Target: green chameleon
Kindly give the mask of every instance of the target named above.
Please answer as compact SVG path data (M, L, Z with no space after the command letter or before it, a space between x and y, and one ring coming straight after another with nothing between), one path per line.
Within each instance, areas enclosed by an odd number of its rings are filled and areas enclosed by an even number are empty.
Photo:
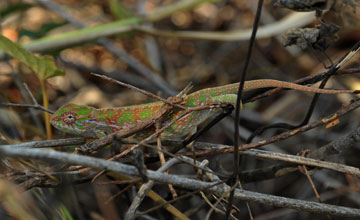
M160 101L150 103L114 108L104 108L98 109L85 105L67 104L59 108L51 117L51 124L56 128L65 132L91 138L100 138L122 129L131 127L147 119L151 116L165 104ZM207 106L213 104L230 104L235 105L239 83L217 87L204 89L186 96L181 104L187 107ZM171 140L183 138L185 136L195 134L197 126L220 110L220 108L213 108L198 111L194 111L184 116L167 128L161 135L161 139ZM335 90L319 89L282 81L265 79L261 80L246 81L244 85L244 91L254 90L260 88L275 87L306 91L316 93L334 94L345 93L356 93L356 91L348 90ZM155 129L147 129L147 130L139 132L130 138L138 141L144 139L152 133ZM164 126L174 119L180 116L186 110L177 108L170 115L168 119L164 120L162 126Z

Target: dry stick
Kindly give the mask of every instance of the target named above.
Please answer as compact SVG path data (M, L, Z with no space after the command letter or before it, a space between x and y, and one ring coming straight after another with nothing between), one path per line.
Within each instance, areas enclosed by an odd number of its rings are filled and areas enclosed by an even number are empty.
M147 196L157 203L159 204L172 214L177 218L182 219L187 219L183 217L183 213L181 212L169 203L159 195L155 192L151 190L149 190L147 194ZM117 178L126 179L131 179L130 177L123 175L111 172L110 171L109 175ZM139 177L140 181L142 180ZM139 187L139 184L136 186Z
M358 176L360 176L360 169L358 168L341 164L324 161L325 157L332 156L328 153L337 154L345 150L340 148L348 147L352 145L359 140L360 136L360 126L357 131L353 132L330 143L316 150L309 153L308 158L285 154L255 149L244 150L239 152L241 154L265 159L276 160L298 164L323 168ZM207 151L209 153L201 156L213 155L214 153L219 154L225 149L225 150L230 148L230 146L226 145L206 143L202 142L194 142L195 149L199 152L203 151ZM190 152L176 154L179 155L185 155L193 158L193 154L194 153ZM177 156L165 151L163 152L173 157ZM195 167L199 169L204 169L199 167Z
M63 163L93 167L95 169L112 171L116 173L121 173L130 176L138 176L137 168L117 162L100 159L87 156L72 154L50 150L31 149L21 148L15 148L10 145L4 145L0 147L0 153L2 156L13 157L19 157L31 159L50 160L59 161ZM335 215L353 217L360 217L360 210L358 209L344 207L317 203L313 202L287 198L243 190L235 189L234 198L256 202L273 206L285 207L305 211ZM152 180L164 183L170 183L177 186L193 190L203 190L220 196L226 194L231 187L224 185L218 186L211 182L205 182L169 174L165 174L149 170L147 172L150 180Z
M210 209L208 213L210 212L211 213L215 210L217 212L223 214L225 214L226 213L216 207L220 202L220 199L218 198L216 198L216 202L215 205L212 204L207 197L201 190L200 193L202 197L205 201L210 207ZM207 165L209 164L209 161L205 159L205 160L202 161L199 166L204 169L199 170L195 170L199 179L203 180L204 182L204 178L202 178L203 174L203 172L202 172ZM194 163L196 163L196 160L194 156L193 159ZM191 150L193 151L193 147ZM209 218L205 218L206 220ZM213 181L212 179L209 180ZM219 180L218 178L217 180Z
M238 173L239 173L240 160L239 151L239 135L240 113L242 95L246 78L246 76L252 53L254 46L257 32L259 25L263 4L263 0L258 0L258 2L255 16L248 48L246 58L240 76L240 83L239 87L237 91L237 95L235 109L234 132L234 138L233 157L234 157L233 161L234 167L232 179L230 180L234 186L240 181ZM231 191L229 196L225 219L229 220L233 202L234 191ZM249 211L249 218L252 219L252 215Z
M303 166L299 166L299 170L305 175L306 175L306 176L310 183L313 189L315 195L319 202L322 203L320 196L312 179L310 175L308 170L307 169L305 165L301 165Z
M111 143L113 140L115 134L119 138L132 134L136 133L136 132L144 129L150 125L150 126L154 124L154 120L158 119L159 118L158 114L162 115L165 113L161 110L165 105L160 109L153 115L149 118L144 121L137 123L134 127L126 128L111 135L109 135L103 138L99 139L99 143L95 141L90 144L94 144L96 142L95 147L96 145L95 149L97 149L101 146L104 146ZM137 144L136 144L125 150L121 153L114 156L106 160L112 161L120 158L126 155L130 152L144 143L152 139L160 134L167 128L180 119L188 113L186 110L183 114L173 120L167 125L157 131ZM105 172L106 171L101 171L94 177L92 181L93 181ZM90 168L86 168L81 171L86 172L90 170ZM93 145L90 149L94 149Z
M360 141L360 126L351 132L338 138L327 144L317 149L310 152L307 156L314 159L321 160L325 160L331 156L340 154L344 152L354 145ZM288 174L297 170L292 164L286 163L283 163L275 165L240 173L241 178L244 182L248 182L261 181L270 179ZM332 169L337 171L342 172L341 169L343 169L345 173L354 175L358 176L359 170L358 168L353 167L340 164L334 164L333 166L329 165ZM246 153L259 151L254 149L249 149L240 153ZM256 154L252 153L250 155L256 156ZM315 166L319 166L317 163ZM297 162L294 163L301 164ZM313 164L309 166L314 166Z
M170 157L174 158L179 156L180 155L176 155L170 152L163 149L162 148L162 152ZM193 157L193 161L194 163L190 164L190 165L194 166L194 168L197 168L199 170L204 170L204 168L200 166L195 165L193 164L196 162L196 158ZM229 176L222 174L218 172L211 171L207 171L207 172L211 172L215 175L222 176L220 177L226 178ZM153 148L154 148L154 147L148 144L144 143L142 145L146 147ZM181 144L183 143L180 141L170 141L172 142L176 144L182 145ZM188 163L187 161L183 161L184 163ZM178 159L181 160L181 158ZM193 170L197 171L195 169Z
M219 208L216 207L220 204L220 202L223 207L225 210L225 205L221 203L224 199L224 197L216 197L213 195L215 197L216 201L213 206L210 202L202 191L200 191L200 192L202 196L209 205L210 207L211 205L211 210L210 208L205 218L205 220L211 219L210 218L210 217L213 211L226 215L224 214L226 213ZM236 212L238 212L240 211L239 208L235 207L235 205L233 205L233 209L236 209ZM233 219L237 220L238 219L234 217L232 213L230 213L230 217Z
M177 218L182 219L187 219L185 215L177 209L168 202L155 192L150 189L148 189L146 194L147 196L157 203L162 207L163 207ZM112 173L110 171L109 175L117 178L124 179L131 179L131 178L120 174ZM136 210L137 206L141 204L140 203L141 201L136 201L135 202L136 198L135 196L133 203L133 204L138 202L138 205L132 206L132 209ZM175 162L179 163L175 160L170 163L168 164L170 165L175 163L173 162ZM137 178L139 179L132 179L141 181L141 178ZM136 186L139 188L140 187L140 183ZM142 200L144 198L140 199Z
M28 108L32 108L47 112L52 114L55 112L53 111L48 109L40 105L32 104L25 104L9 103L0 103L0 106L5 107L15 107Z
M209 161L208 160L204 160L198 165L200 166L194 166L194 168L200 167L202 169L197 171L199 178L204 174L203 172L205 171L205 175L209 178L209 180L214 182L217 181L221 181L219 177L213 174L213 171L208 168L207 166L209 163ZM215 211L225 215L225 211L220 210L222 209L217 208L217 205L222 201L220 200L224 200L224 196L220 196L220 197L214 195L212 196L216 199L216 203L213 205L207 198L205 194L201 191L200 190L201 195L211 208L208 213L206 218L204 219L209 219L210 216L213 210L215 210ZM196 161L195 157L193 157L193 163L195 164L200 162ZM233 213L230 213L230 217L234 219L237 219L231 214ZM234 204L232 207L235 208L236 208ZM223 208L225 209L225 205L222 206L224 206Z
M19 162L25 166L38 172L49 178L51 180L57 183L59 183L60 182L58 178L55 177L51 174L46 171L44 171L27 161L20 159L19 158Z
M323 88L330 77L336 73L342 66L356 54L360 48L360 41L358 41L351 49L350 51L349 51L336 62L336 64L333 64L326 73L323 74L324 78L324 79L319 87L319 88ZM301 123L299 125L293 126L288 127L288 129L295 128L297 128L309 122L309 120L314 109L317 101L320 95L321 94L315 94L313 98L307 113L305 117ZM257 130L251 135L247 138L247 143L251 141L257 134L261 133L266 129L272 127L270 126L264 126L264 127ZM260 96L255 97L256 99L264 96L264 94L260 94ZM267 95L271 94L270 90Z
M140 188L128 210L125 216L125 219L133 219L135 215L136 210L145 197L154 185L154 181L151 180L146 183L143 184ZM174 165L181 162L182 161L177 158L172 158L163 165L156 171L159 172L164 172Z
M301 165L311 166L328 169L340 172L358 176L360 177L360 169L358 168L341 164L324 161L317 159L308 158L292 155L261 150L255 149L251 149L238 152L243 155L251 156L265 159L276 160L293 163ZM201 156L205 156L214 155L213 152L217 152L218 155L225 150L232 148L228 145L213 144L203 143L195 143L195 147L199 150L203 150L199 152L204 152L204 147L205 148L212 148L207 150L208 154L201 154ZM190 152L185 153L181 153L177 155L191 156ZM309 156L312 154L310 152Z
M134 178L136 179L122 180L114 180L103 182L96 183L99 185L121 185L130 184L137 183L141 183L141 178Z
M161 141L160 132L159 135L157 137L157 150L160 160L162 166L164 166L166 162L164 154L162 150ZM173 198L176 198L177 196L177 194L174 188L171 184L168 184L169 189L172 194ZM156 131L157 133L160 128L160 125L158 121L156 124ZM169 171L165 171L166 175L168 172Z
M327 117L322 118L316 121L298 128L290 131L284 132L279 135L274 136L268 139L266 139L256 142L248 144L241 145L239 146L239 150L244 150L258 147L262 146L282 140L286 139L290 137L303 132L314 128L328 123L333 121L337 119L341 116L360 107L360 99L357 99L357 100L348 105L343 107L336 112ZM234 149L227 148L219 150L211 151L208 150L200 152L196 152L196 156L213 155L218 154L229 153L233 152ZM189 154L184 154L187 155Z
M201 166L197 166L196 163L197 163L196 158L193 157L193 163L189 163L185 160L181 161L183 162L193 166L193 167L203 171L206 169ZM183 160L182 159L178 157L178 156L163 149L160 150L165 154L166 154L170 157L175 158L176 156L179 160ZM206 170L207 172L206 174L212 173L213 175L217 175L223 177L223 178L227 178L229 176L213 171ZM153 148L155 148L154 147L148 144L144 143L142 145L146 147ZM183 142L178 143L180 144ZM218 179L219 181L221 180L219 179ZM194 170L196 171L195 168Z
M176 161L179 163L179 162L183 162L202 169L202 170L206 170L206 175L209 176L210 180L214 181L223 182L217 176L212 173L216 173L212 171L208 168L204 168L196 164L200 164L199 162L193 159L181 156L182 157L175 157L170 160L166 163L166 166L162 167L162 168L166 170L170 166L174 165L172 163ZM128 213L135 213L136 208L139 206L144 197L147 192L151 191L151 188L153 184L150 180L149 182L144 184L140 190L138 192L137 196L138 200L134 200L132 204L132 208L129 208ZM150 212L167 205L167 204L175 202L181 199L189 196L192 195L198 192L193 192L185 195L180 196L156 207L150 209L145 212L142 213L145 213ZM223 195L220 197L223 198ZM175 156L173 155L171 154L171 156ZM89 168L84 168L87 169ZM131 209L132 211L129 210Z
M170 204L180 200L196 194L202 192L200 191L205 191L207 189L215 186L221 184L223 184L222 180L221 182L218 182L207 188L202 190L197 190L183 194L184 195L179 196L175 199L169 200L166 204ZM163 207L165 204L160 204L160 205L150 208L145 211L144 211L139 214L146 214L154 211L158 209ZM137 216L140 216L138 213Z
M182 162L187 163L195 167L201 168L201 169L206 171L206 174L212 182L217 182L214 186L219 184L223 184L223 180L222 182L219 177L213 174L215 172L211 170L207 167L204 167L204 162L206 163L207 159L201 162L197 161L192 158L188 157L181 156L179 157L175 157L168 161L167 163L168 163L172 160L176 160L179 162L177 163ZM200 193L204 190L195 190L197 191L187 193L169 201L167 201L167 204L170 204L180 200L181 199L188 197L197 193ZM141 214L146 214L156 210L165 205L161 204L155 207L154 207L142 212ZM224 198L225 193L224 195L219 196L220 199ZM140 195L143 195L142 199L143 199L145 192L144 192ZM145 191L145 187L142 191Z
M213 195L216 200L215 204L213 205L209 200L205 194L204 195L203 191L200 191L201 196L202 196L205 201L211 208L208 212L205 218L205 220L209 219L211 215L212 212L214 211L225 215L225 211L224 211L217 207L221 202L224 198L223 196L219 197ZM210 163L209 162L208 160L203 160L199 165L202 169L197 172L200 177L204 174L203 171L205 171L205 175L209 178L210 181L220 181L220 178L212 173L208 172L210 169L206 166ZM198 163L193 156L193 160L194 164ZM230 217L234 219L235 219L233 215L230 212Z
M38 104L38 103L30 90L27 84L25 83L23 83L23 85L30 96L34 104Z
M53 139L53 136L49 119L49 114L47 113L45 113L45 128L48 138L49 139ZM26 83L23 83L24 86L26 90L30 96L34 104L39 105L29 88ZM47 94L43 94L43 97L44 99L46 95L46 99L47 101L45 102L49 103L48 102ZM45 101L45 99L42 100Z
M225 212L219 208L215 207L221 202L221 198L216 198L216 201L213 205L211 202L207 197L201 190L200 192L201 196L210 207L210 208L205 218L205 220L211 219L210 218L211 214L214 210L217 214L218 213L225 215ZM230 213L230 217L233 219L237 219L235 218L233 218L235 217Z
M219 178L211 173L215 173L206 167L207 175L208 177L209 175L210 180L214 182L215 181L219 180ZM140 213L142 214L146 214L150 212L154 211L162 207L162 205L158 205L157 207L154 207ZM172 203L179 200L181 198L187 197L189 195L187 194L180 196L176 199L174 199L170 201L168 201L168 203ZM188 162L186 160L192 160L192 158L182 158L184 159L178 158L180 160L184 162L184 161ZM225 196L226 196L226 192L219 197L221 198ZM197 192L193 192L188 194L190 194L190 195ZM202 191L204 190L199 190L199 192ZM199 167L201 166L200 164ZM190 162L192 161L188 161ZM197 163L199 163L198 161Z
M307 179L309 180L309 184L310 183L315 195L319 202L320 203L322 203L322 201L314 183L310 175L310 174L305 165L301 165L303 166L298 166L299 171L305 175L306 175ZM306 150L305 152L304 150L301 156L304 157L305 157L309 150ZM327 214L327 218L330 220L331 220L331 216Z
M23 84L25 88L29 94L31 98L34 103L35 104L26 104L8 103L0 103L0 106L9 107L17 107L28 108L32 108L44 111L49 113L52 114L55 112L53 111L48 109L38 104L38 103L31 92L26 83Z
M253 150L249 150L247 151L243 151L246 152L255 151ZM339 149L334 150L337 151L339 151ZM314 165L310 164L308 164L312 166ZM199 143L196 143L197 146ZM14 146L13 144L12 146Z
M131 183L126 186L121 190L107 199L107 200L103 203L107 205L108 204L111 202L113 202L115 198L117 198L121 195L128 190L133 187L134 183L133 181L132 183ZM141 179L138 180L141 181Z
M153 98L168 104L174 106L175 106L182 109L186 109L187 108L181 105L175 104L170 101L166 99L164 99L158 96L144 90L138 88L129 84L125 83L119 81L104 75L102 75L95 73L89 73L93 75L104 79L118 84L122 86L136 91L141 93L145 95Z
M193 191L183 194L179 196L175 199L170 200L163 204L158 205L141 212L138 212L135 217L143 215L157 210L163 207L164 206L168 205L186 198L192 196L201 192L203 190L197 190ZM222 182L214 184L210 187L207 188L210 188L217 185L221 184ZM188 211L184 213L188 213L186 214L189 215L189 213Z
M316 197L321 204L322 202L320 198L320 196L312 179L310 176L310 174L305 165L301 165L303 166L298 166L299 171L305 175L308 179L312 187ZM301 153L301 157L305 157L306 155L309 151L310 150L306 150Z
M206 160L202 161L199 166L200 167L202 168L202 171L205 171L205 174L212 182L221 181L219 177L213 174L214 172L210 169L207 167L206 166L210 163ZM220 200L224 200L224 196L219 196L213 195L213 197L217 200L215 204L215 205L212 206L209 204L212 208L213 206L215 207L222 201ZM240 210L234 205L233 204L232 209L236 209L238 213ZM232 214L231 212L229 216L235 219L236 219ZM212 211L210 210L208 214L209 218L210 216ZM236 182L238 183L234 185L241 184L241 182ZM199 163L195 160L194 159L194 163ZM225 209L225 205L222 206L224 206L223 208ZM208 162L206 163L204 163L204 161ZM221 212L224 214L225 214L225 212ZM206 219L208 219L207 217ZM202 194L202 191L201 192Z
M19 76L19 75L15 73L17 72L14 67L10 64L8 59L5 61L7 64L11 69L13 73L10 73L10 75L14 81L14 82L18 88L20 93L23 98L24 103L28 104L30 103L29 96L27 95L25 94L31 94L30 96L32 96L32 93L27 89L24 87L24 83L22 83L22 81ZM42 131L43 127L43 125L41 122L39 116L38 118L35 109L29 108L29 112L34 123L37 128ZM34 101L33 103L35 103Z
M345 165L336 163L307 158L296 156L278 153L268 152L270 153L264 153L260 152L262 153L255 153L256 157L267 159L273 159L292 163L301 164L308 166L312 166L322 168L324 168L340 172L358 176L360 177L360 169L355 167ZM247 151L244 151L239 154L250 155L254 156L254 154L248 154Z
M77 145L82 144L86 142L86 139L83 137L78 137L76 138L70 138L62 139L50 140L38 141L26 142L18 144L14 144L10 146L17 147L36 148L45 148L61 146Z
M130 83L135 86L138 87L148 90L156 91L158 89L153 86L152 82L149 82L145 81L137 75L134 74L124 70L114 69L116 70L106 70L103 68L95 64L91 66L87 66L83 63L78 62L80 61L69 60L60 56L57 59L63 64L70 67L71 68L79 70L81 72L87 72L85 73L93 72L110 77L115 79L126 83Z
M208 106L196 107L190 108L181 115L174 119L168 124L153 134L148 137L137 144L130 147L126 150L119 154L107 159L107 160L112 161L120 158L126 155L134 149L142 145L147 146L149 146L148 145L144 143L155 137L161 133L167 128L177 121L190 112L194 110L203 110L209 108L214 108L218 106L216 105L212 105L214 106ZM83 168L77 171L83 173L90 171L92 169L90 168ZM177 156L173 154L164 150L160 149L160 151L169 155L172 157L176 157ZM104 173L106 171L100 171L93 179L93 181L98 177ZM100 141L102 142L96 144L105 144L104 140ZM199 169L203 169L202 168L194 165L194 166ZM111 139L106 138L105 142L110 140ZM132 128L126 128L124 130L129 130ZM195 164L195 158L193 158ZM182 161L186 163L188 162L184 161Z
M355 131L350 134L340 138L335 141L328 144L315 151L309 153L309 158L305 158L291 155L272 152L265 151L261 150L253 149L242 151L241 150L240 154L251 156L259 157L260 158L277 160L299 164L329 169L358 176L360 176L360 172L358 168L340 164L323 161L320 161L331 155L327 155L330 153L338 153L344 150L340 148L347 148L355 143L359 139L360 133L360 127ZM220 154L225 150L229 149L231 146L226 145L203 143L199 142L195 142L194 147L198 149L197 155L201 154L201 156L209 155ZM180 155L184 155L193 156L193 153L187 152ZM163 151L171 156L175 156L165 151ZM207 153L201 153L201 149L203 151ZM89 168L85 168L85 171L89 170ZM111 158L112 161L115 158ZM206 150L204 151L204 147ZM317 159L310 159L315 158ZM200 167L197 168L201 169Z

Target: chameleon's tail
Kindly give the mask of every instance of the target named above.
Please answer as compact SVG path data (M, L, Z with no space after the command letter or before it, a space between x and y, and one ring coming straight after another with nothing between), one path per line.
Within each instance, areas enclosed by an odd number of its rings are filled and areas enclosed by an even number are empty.
M310 87L293 83L276 80L268 79L264 79L262 80L256 80L246 81L244 85L244 91L248 91L261 88L272 88L270 87L279 88L284 88L303 91L308 92L317 93L330 94L334 94L349 93L356 94L360 93L360 91L358 90L340 90L322 89ZM208 93L212 92L214 94L211 96L216 96L226 94L237 94L239 83L234 83L236 84L232 84L218 87L201 90L199 92L201 93L208 92Z
M360 90L338 90L322 89L316 88L300 85L293 83L276 80L268 79L264 79L262 80L258 80L246 81L244 85L244 91L248 91L261 88L272 88L270 87L279 88L284 88L316 93L330 94L334 94L349 93L356 94L360 93ZM212 99L216 98L221 100L228 97L222 97L225 95L229 95L233 94L236 95L238 91L239 83L235 83L227 85L218 87L204 89L193 93L189 95L188 100L194 101L194 103L190 102L189 106L196 106L202 103L208 99Z
M275 87L280 88L285 88L304 91L309 92L316 93L331 94L350 93L354 93L356 94L360 92L360 91L356 90L355 91L351 90L338 90L322 89L316 88L300 85L293 83L275 80L267 79L265 80L260 80L246 81L244 87L244 91L246 91L261 88Z

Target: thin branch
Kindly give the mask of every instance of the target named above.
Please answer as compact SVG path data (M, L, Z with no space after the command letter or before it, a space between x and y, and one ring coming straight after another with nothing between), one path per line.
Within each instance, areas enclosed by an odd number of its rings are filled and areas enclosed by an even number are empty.
M90 74L104 79L115 83L127 88L134 90L145 95L163 102L173 106L175 106L182 109L186 109L187 108L181 105L176 104L166 99L164 99L158 96L144 90L138 88L129 84L121 82L117 80L104 75L99 74L95 73L90 73Z
M40 105L36 104L26 104L10 103L0 103L0 106L5 107L13 107L30 108L36 109L47 112L51 114L55 113L54 112L54 111L48 109Z
M273 152L269 151L254 149L250 149L248 150L240 151L239 154L244 155L251 156L264 159L276 160L286 162L303 165L329 169L340 172L360 176L360 169L355 167L345 165L331 162L323 161L317 159L305 157L286 154ZM193 146L198 150L203 150L207 149L207 150L211 149L211 151L215 150L220 152L224 149L230 149L232 146L219 144L201 143L196 142ZM182 155L186 155L190 156L190 153L180 154ZM309 153L311 156L314 154ZM360 138L357 139L360 140Z
M239 146L239 150L244 150L258 147L262 146L282 140L283 140L298 134L331 122L337 119L343 115L348 113L360 107L360 99L357 99L357 100L346 106L344 106L336 112L326 117L320 119L309 124L303 126L280 134L267 139L266 139L256 142L248 144L244 144ZM195 152L196 156L213 155L227 153L232 153L234 149L232 148L227 148L217 151L209 151Z
M147 194L151 189L153 186L155 182L152 180L149 181L141 186L127 211L126 216L125 214L125 219L133 219L136 213L136 211L140 204L143 200ZM176 158L173 158L168 161L161 167L156 171L159 172L163 172L167 170L174 165L181 162L181 161Z
M154 87L152 83L153 82L149 82L145 81L136 74L126 71L115 69L117 70L106 70L95 64L94 66L87 66L79 61L75 61L66 59L66 57L60 56L59 55L58 60L63 64L72 68L78 69L79 70L83 72L93 72L108 76L109 77L126 83L130 83L135 86L138 87L148 90L155 91L158 89Z
M255 18L253 24L253 26L249 44L247 54L242 71L240 78L240 84L237 93L236 104L235 109L234 132L234 145L233 149L234 165L233 177L235 179L232 181L233 186L239 182L239 176L238 176L240 160L239 151L239 134L240 112L240 108L242 96L243 91L246 78L247 71L250 61L254 45L257 32L259 26L260 20L263 4L263 0L259 0L258 3ZM233 196L234 192L231 191L227 207L225 219L230 219L230 214L232 207L233 200ZM250 216L251 219L251 213Z
M10 146L16 147L35 148L46 148L51 147L66 146L84 144L86 141L87 140L83 137L78 137L76 138L71 138L61 139L51 140L37 141L27 142L18 144L14 144Z
M24 86L26 90L30 96L32 100L35 105L39 105L37 101L33 95L31 91L26 83L23 83Z
M331 156L341 154L345 152L352 146L360 141L360 127L359 127L348 134L341 137L317 149L310 152L307 156L314 159L321 160L325 160ZM276 165L257 169L240 173L240 175L245 182L249 182L260 181L277 177L281 175L282 176L288 174L297 170L297 169L293 167L293 164L286 163L282 163Z
M135 167L123 164L119 162L109 161L81 155L72 154L50 150L31 149L19 147L14 147L11 145L4 145L0 147L0 154L5 157L18 157L32 159L61 161L60 162L68 164L87 166L102 170L106 170L130 176L138 176L137 170ZM324 204L320 204L315 202L305 201L270 195L244 190L235 189L234 198L242 200L251 201L272 206L284 207L299 210L317 213L327 214L348 217L360 217L360 209L350 208ZM148 170L147 172L150 180L165 183L170 183L176 186L194 190L201 190L213 193L219 196L223 196L227 197L230 187L224 184L219 185L215 185L214 182L207 182L181 177L176 175L166 174L159 172Z

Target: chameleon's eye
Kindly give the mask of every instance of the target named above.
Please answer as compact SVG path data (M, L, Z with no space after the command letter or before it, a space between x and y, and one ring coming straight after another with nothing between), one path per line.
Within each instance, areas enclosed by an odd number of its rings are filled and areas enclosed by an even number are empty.
M64 114L63 118L63 122L70 125L71 124L73 124L76 120L76 113L72 112L68 112Z

